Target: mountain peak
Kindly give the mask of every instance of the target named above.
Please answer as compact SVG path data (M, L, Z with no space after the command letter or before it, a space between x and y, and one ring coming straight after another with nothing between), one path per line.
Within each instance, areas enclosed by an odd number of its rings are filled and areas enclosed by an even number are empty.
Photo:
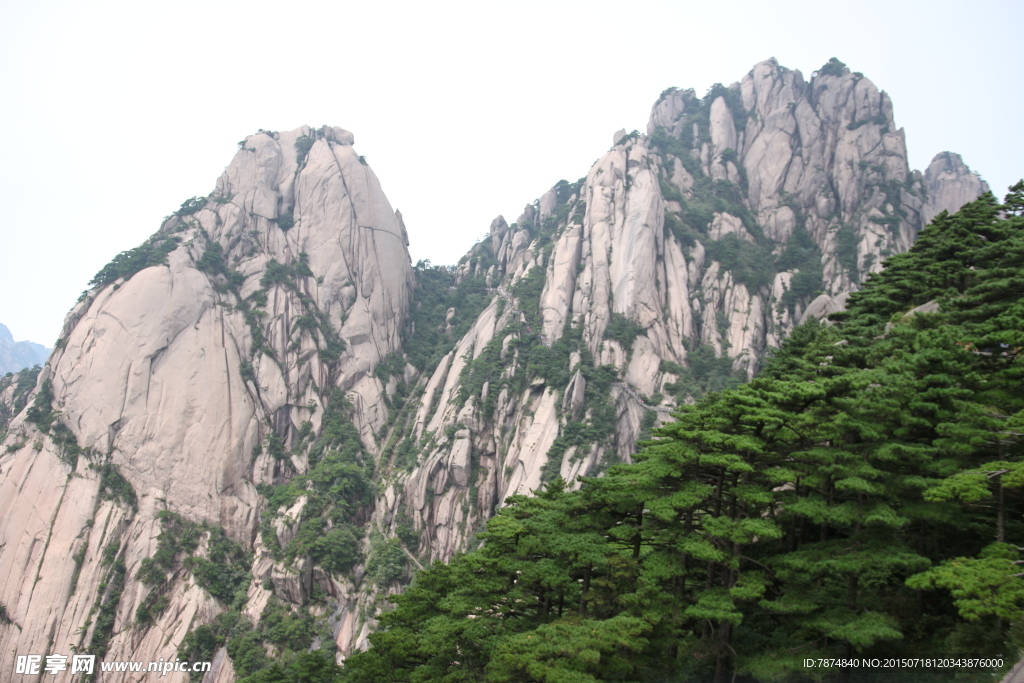
M749 379L800 321L837 311L888 256L908 250L930 215L985 187L955 154L940 155L923 174L909 170L904 132L894 126L892 101L870 81L832 59L809 80L771 58L728 87L717 83L704 95L670 87L654 103L646 135L623 131L583 179L554 183L510 225L500 215L455 269L409 264L407 226L346 129L328 126L247 135L210 194L185 200L146 243L114 257L71 313L33 398L7 386L0 399L10 419L0 476L0 600L11 623L0 623L0 651L31 653L62 643L124 661L174 661L189 628L240 629L255 652L281 651L261 619L309 619L309 638L287 646L304 653L329 632L343 655L364 647L387 594L401 590L417 569L466 549L503 501L564 479L570 487L634 456L637 444L681 406ZM211 679L230 683L249 664L214 646Z
M17 371L45 363L52 350L40 344L28 341L15 341L13 335L5 325L0 324L0 374Z

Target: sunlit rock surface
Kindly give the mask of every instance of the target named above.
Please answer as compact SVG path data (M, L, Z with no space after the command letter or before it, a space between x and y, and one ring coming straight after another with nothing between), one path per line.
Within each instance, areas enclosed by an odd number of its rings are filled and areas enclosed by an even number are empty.
M239 612L255 623L272 600L313 615L338 645L338 659L365 645L387 594L401 589L415 570L475 545L474 536L509 495L528 494L561 476L570 487L635 454L635 441L714 384L749 379L797 324L841 310L846 297L892 254L907 250L930 217L969 201L988 188L952 153L939 154L924 174L911 171L891 101L866 78L833 61L809 79L768 59L735 83L699 99L693 91L670 89L654 104L646 134L617 134L613 145L577 183L558 182L510 224L501 216L454 269L435 272L451 284L428 291L427 271L417 280L406 247L419 234L392 208L346 130L331 127L249 135L209 197L189 203L163 223L151 243L169 245L165 260L96 286L69 314L57 349L39 376L33 397L17 409L13 380L0 385L0 403L11 415L0 456L0 598L9 623L0 620L0 650L19 654L84 651L103 641L108 661L174 659L186 634L232 608L203 588L181 557L161 589L140 579L159 548L162 510L224 532L250 556ZM370 497L346 518L359 529L359 558L343 571L274 550L293 544L316 514L312 489L272 510L266 492L312 470L313 442L342 414L354 425L365 454L362 470L373 475ZM417 319L440 339L433 365L414 367L415 314L429 297L441 297L438 319ZM234 681L237 671L221 647L207 681ZM168 597L163 610L147 624L137 616L160 595ZM39 414L64 427L44 431ZM97 634L101 613L114 615Z

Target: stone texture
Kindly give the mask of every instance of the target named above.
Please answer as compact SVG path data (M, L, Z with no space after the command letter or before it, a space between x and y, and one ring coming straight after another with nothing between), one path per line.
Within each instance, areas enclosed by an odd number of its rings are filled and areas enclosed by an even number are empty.
M458 280L483 277L491 300L435 368L405 368L403 378L415 396L406 437L392 410L398 379L382 381L373 371L386 355L399 352L415 283L406 247L411 236L345 129L326 127L249 135L200 211L166 220L159 233L182 239L166 263L90 293L67 317L61 343L39 378L53 383L54 409L93 459L117 466L139 495L138 511L102 497L99 476L83 456L73 469L52 439L17 415L12 419L0 453L0 599L13 623L0 625L0 650L24 654L89 643L88 618L107 572L102 549L114 544L127 570L108 657L139 660L171 659L188 630L212 620L224 607L183 575L177 578L169 610L147 629L132 623L136 608L151 592L137 580L141 562L155 551L161 509L220 526L255 555L245 614L257 619L271 592L298 606L320 589L333 600L329 623L342 656L366 645L384 596L399 586L376 586L363 563L346 576L333 576L304 558L290 565L274 560L258 530L262 501L256 485L280 482L307 467L304 454L292 456L290 469L260 447L273 432L291 446L303 421L319 431L329 390L342 390L353 407L353 420L381 478L366 524L364 546L408 523L420 539L415 553L402 546L413 567L462 551L497 508L512 494L528 494L558 474L572 486L615 462L629 461L645 428L668 419L676 398L664 395L702 343L748 378L797 323L833 313L887 255L906 250L930 216L973 198L986 187L954 154L939 155L924 174L912 173L888 96L859 74L804 76L769 59L705 104L690 90L667 89L652 109L647 135L616 134L613 147L597 161L567 201L552 187L510 225L500 215L455 272ZM251 297L276 264L307 264L312 274L268 286L259 327L253 328L222 274L201 271L196 264L214 241L224 250L226 266L243 274L238 294ZM616 378L605 394L615 427L602 442L565 444L568 423L596 419L581 364L613 365ZM722 246L739 244L774 264L801 230L821 253L821 284L796 294L807 273L787 264L751 275ZM541 344L556 353L567 329L581 346L564 355L563 387L525 367L523 348ZM463 384L475 359L499 339L502 370L471 392ZM324 332L297 324L310 304L346 344L337 361L323 359ZM304 497L279 514L273 533L286 542L306 509ZM727 188L733 204L694 213L709 185ZM514 287L534 273L544 276L538 301L519 301ZM414 462L399 468L385 458L398 437L409 439ZM233 681L230 658L219 652L209 680ZM609 324L635 324L635 340L608 339ZM0 385L0 404L11 406L12 387ZM674 153L655 143L666 135L675 138ZM265 338L265 348L254 352L254 329ZM299 139L310 144L303 158L295 147ZM440 330L457 322L451 310Z
M732 359L733 370L749 377L797 323L843 309L847 295L890 254L905 250L922 227L925 191L921 179L909 172L902 130L895 129L890 99L858 74L814 76L810 81L768 59L729 89L746 110L739 116L721 95L710 102L707 130L697 130L687 117L703 106L691 90L668 89L653 107L647 133L665 132L694 147L689 159L655 150L652 137L625 138L625 130L615 133L616 145L591 167L565 220L546 238L544 220L558 211L556 192L548 191L510 226L500 216L492 223L487 247L494 259L487 282L508 305L493 321L490 307L484 313L486 336L475 326L457 346L453 357L475 357L482 338L503 337L501 361L514 360L511 341L554 345L568 325L577 329L595 362L618 367L620 380L609 396L617 411L615 438L609 443L567 447L558 463L547 464L549 448L568 422L589 419L584 376L574 369L565 387L552 387L536 376L519 395L501 387L490 419L477 410L495 389L489 385L463 403L459 390L465 364L447 359L427 385L424 406L438 401L431 417L424 408L416 419L434 432L466 424L469 436L442 443L418 465L398 489L385 518L407 513L429 547L424 559L444 559L467 542L502 499L541 486L540 474L554 467L572 486L577 475L596 474L604 463L630 459L647 410L666 420L671 399L656 407L645 401L679 376L662 370L665 361L686 366L689 350L702 343ZM789 294L801 276L796 267L773 273L765 284L754 288L712 256L714 244L730 236L778 256L801 227L821 252L822 290L797 297ZM715 211L693 242L682 241L666 226L666 213L682 221L683 203L662 195L666 185L690 200L700 175L736 187L754 226L729 211ZM530 332L533 342L502 330L525 319L521 310L532 302L518 302L508 293L535 268L543 268L544 283L538 306L542 329ZM629 350L604 336L614 314L634 321L642 331ZM838 259L839 229L853 233L857 267L852 271ZM462 468L467 441L472 443L472 471L467 478ZM569 370L576 368L581 354L570 354ZM735 152L737 162L721 160L727 149ZM525 370L513 364L505 376Z
M53 383L54 407L88 455L80 457L74 470L61 459L61 450L21 416L13 418L5 444L25 444L0 455L0 505L6 520L0 531L0 599L15 623L0 626L0 645L6 653L52 652L87 645L93 633L85 626L108 568L102 561L103 549L113 542L128 569L107 658L138 660L173 659L186 631L212 619L223 607L196 585L174 589L170 606L154 624L143 630L133 623L136 606L150 592L138 581L139 564L155 550L159 512L166 508L192 521L218 525L249 547L258 521L258 483L274 481L278 467L267 453L253 458L254 448L274 430L287 444L303 419L318 425L323 403L316 386L352 392L356 424L372 450L374 432L388 419L371 373L382 357L397 349L412 290L412 275L401 218L388 203L373 172L354 152L352 135L340 128L303 129L250 136L217 183L212 199L193 215L171 217L160 230L181 240L164 265L148 267L126 280L93 291L69 315L59 348L40 377ZM312 275L295 278L295 286L269 285L262 328L269 352L251 355L252 331L222 277L197 269L198 258L215 242L222 246L227 266L243 273L242 297L256 292L271 260L290 265L306 259ZM325 338L294 324L304 307L300 295L321 309L347 347L330 366L316 354ZM91 461L114 464L138 494L139 510L102 499ZM286 596L299 601L309 594L308 569L275 568L271 574ZM303 136L314 140L301 164L294 142ZM233 680L231 667L219 667L216 680ZM287 231L276 222L287 216L294 222ZM251 361L250 378L241 369Z
M922 222L927 225L940 211L956 212L964 205L990 189L987 183L969 169L958 154L950 152L942 152L934 157L924 173L923 180L928 195L922 213Z

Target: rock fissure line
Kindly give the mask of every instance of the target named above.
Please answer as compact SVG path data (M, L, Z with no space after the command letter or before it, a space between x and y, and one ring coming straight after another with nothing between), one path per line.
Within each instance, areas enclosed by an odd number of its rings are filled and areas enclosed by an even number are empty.
M377 180L351 149L351 133L324 127L250 136L215 186L216 196L160 225L170 235L189 223L202 224L243 276L238 293L268 295L236 330L234 316L202 316L217 296L182 246L161 267L118 287L100 286L73 310L63 333L65 351L49 361L55 403L84 449L109 439L109 414L131 415L139 427L116 434L124 478L140 496L125 547L125 596L146 594L136 570L153 550L147 538L161 508L227 530L253 557L250 597L243 610L257 623L269 596L297 615L317 590L339 616L334 638L341 654L364 648L385 594L401 589L415 571L468 547L472 534L511 493L538 490L554 472L570 483L629 458L652 416L755 374L762 357L803 320L842 309L845 294L880 266L884 254L906 251L924 221L983 187L956 156L938 157L924 174L909 171L902 138L872 120L851 130L859 100L887 113L890 101L862 78L850 96L851 73L803 79L769 59L730 87L732 101L671 89L654 105L646 135L621 136L578 183L560 183L524 210L514 227L499 219L453 272L415 271ZM308 506L292 511L296 524L261 526L268 493L310 474L311 444L329 435L332 440L316 457L335 457L354 426L361 449L380 457L376 472L386 484L366 480L365 516L347 527L329 525ZM28 447L0 456L0 518L6 518L0 543L16 537L24 552L55 538L58 509L73 517L66 487L56 510L36 467L65 474L58 445L49 437L39 453ZM16 605L24 631L0 624L0 651L27 654L45 649L50 623L27 615L60 613L59 594L31 588L70 579L68 564L43 554L36 565L7 544L0 546L0 604ZM210 623L225 608L206 592L177 569L166 588L176 602L148 626L126 622L107 642L110 660L173 660L179 644L169 634ZM301 331L291 360L291 288L257 286L272 259L293 269L296 254L306 253L317 296L301 313L337 319L345 349L329 348L326 327ZM234 463L272 430L311 437L291 454L295 470L281 466L267 444L244 463ZM465 396L462 356L476 357L501 336L511 341L485 359L490 375ZM902 182L882 245L867 214L886 203L882 183ZM118 368L165 346L159 360L152 354L146 393ZM800 229L812 256L782 266L779 257ZM78 599L96 604L103 572L82 572ZM478 277L503 301L509 317L495 320L496 298L460 284ZM848 271L837 256L836 217L858 268ZM293 543L301 530L311 545L292 547L295 564L285 564L268 549ZM307 429L296 397L313 400L324 412ZM411 309L434 297L410 338L402 340ZM566 321L577 321L578 347L554 344ZM402 386L405 423L381 395ZM571 441L588 443L548 467L548 454ZM325 408L334 390L344 390L351 404L343 413ZM391 355L405 361L378 382L377 364ZM225 372L202 360L219 338ZM316 139L300 165L289 150L302 138ZM292 208L293 231L262 215L286 210ZM55 620L58 634L75 630L70 609ZM360 171L367 186L351 194L346 175ZM365 575L323 569L331 564L364 567ZM227 349L264 337L266 350ZM756 125L738 125L731 107L741 107ZM313 284L303 276L299 300L306 307ZM562 419L572 413L586 401L582 421ZM667 405L652 406L641 397L659 394ZM321 383L297 393L306 374ZM190 321L195 334L182 335L177 321ZM754 251L743 236L760 227ZM233 377L243 378L243 395L229 387ZM340 544L326 551L318 543L329 537ZM302 353L310 339L319 353ZM232 683L225 668L216 681ZM140 314L136 301L153 303Z
M625 393L642 407L648 410L669 414L676 412L671 409L659 406L654 406L647 403L637 394L633 388L624 383L618 382L613 382L611 386L617 387L623 389Z

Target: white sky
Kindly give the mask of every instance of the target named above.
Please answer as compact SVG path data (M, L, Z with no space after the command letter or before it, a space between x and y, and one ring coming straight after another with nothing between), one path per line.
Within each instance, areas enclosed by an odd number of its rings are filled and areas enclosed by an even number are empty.
M773 56L806 76L834 55L891 94L897 125L906 127L911 166L923 170L936 152L954 150L989 182L999 197L1024 173L1024 129L1021 125L1024 5L1020 0L801 2L598 2L435 3L419 2L75 2L0 0L0 207L0 320L20 339L53 345L65 315L91 277L116 253L142 243L185 198L207 194L247 133L329 123L354 131L357 149L372 164L393 206L402 211L410 234L412 259L453 264L501 213L509 222L558 179L576 180L609 148L617 128L644 130L652 103L667 86L694 87L701 96L714 82L737 82L757 62Z

